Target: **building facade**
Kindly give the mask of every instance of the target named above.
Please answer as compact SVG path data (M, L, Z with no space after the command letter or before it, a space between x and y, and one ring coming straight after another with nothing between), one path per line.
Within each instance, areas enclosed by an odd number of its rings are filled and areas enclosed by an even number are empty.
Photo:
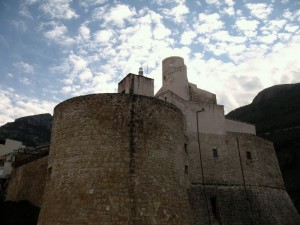
M10 175L12 171L13 170L12 165L14 158L14 151L25 147L22 143L22 142L9 139L4 139L6 140L0 140L0 179L7 179Z
M164 60L162 73L163 85L154 97L154 83L152 79L143 76L142 71L137 75L129 74L119 83L118 94L97 94L77 97L64 101L55 107L54 112L50 149L45 180L46 184L39 219L39 225L77 224L138 225L256 225L300 225L299 216L285 189L272 143L255 136L255 129L253 125L225 119L223 106L217 104L216 95L207 91L198 89L196 85L188 82L187 69L181 57L169 57Z

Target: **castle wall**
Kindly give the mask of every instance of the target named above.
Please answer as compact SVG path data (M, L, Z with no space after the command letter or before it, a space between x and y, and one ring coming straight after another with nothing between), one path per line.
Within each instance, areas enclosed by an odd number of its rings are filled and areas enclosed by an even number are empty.
M237 121L226 119L225 118L225 123L226 131L231 132L237 132L241 133L256 134L256 130L255 125L250 124Z
M168 91L157 94L156 95L159 99L164 100L173 104L177 106L181 110L184 115L185 123L185 129L190 132L197 132L197 113L198 115L198 125L199 123L198 129L200 133L217 134L225 134L225 127L224 108L223 106L209 103L205 103L186 101L182 99L171 91ZM198 113L197 111L202 111Z
M29 163L14 169L10 177L9 184L7 190L6 201L16 201L27 200L36 206L41 207L43 201L43 197L46 181L47 170L48 160L48 156L41 158Z
M194 225L209 224L228 224L241 225L250 224L295 225L299 223L300 219L285 189L275 153L272 143L256 136L248 134L227 133L226 135L203 134L199 133L199 143L196 133L185 133L188 139L189 177L191 185L189 190L190 204L193 213ZM217 149L218 155L214 157L212 149ZM251 152L251 158L248 158L247 152Z
M174 106L157 99L123 94L101 94L78 97L68 100L58 105L54 110L54 114L48 172L48 180L45 192L44 203L41 210L39 221L39 225L48 224L81 224L112 224L191 224L191 217L186 186L185 185L186 180L184 156L184 139L182 113Z
M247 224L251 225L266 224L278 225L285 224L290 225L299 223L299 217L286 192L278 163L272 143L255 136L255 127L247 124L243 124L233 121L225 122L223 106L202 102L197 102L187 101L170 91L161 92L156 95L159 98L175 105L181 110L184 115L187 155L186 153L188 172L187 184L190 184L189 194L190 200L190 205L193 212L194 225L205 224L215 225L222 224L235 224ZM278 213L274 218L271 213ZM282 207L286 207L281 211Z
M199 89L195 84L189 83L189 100L195 102L202 102L214 104L217 104L216 95L207 91Z
M205 190L207 198L205 198L204 189L203 185L192 185L189 191L190 202L193 213L194 225L205 225L209 224L224 225L257 225L261 224L284 225L295 225L300 224L300 218L289 197L285 190L265 187L247 187L247 195L243 186L236 186L206 185Z
M188 142L187 149L188 147L189 175L190 182L194 184L203 184L202 171L203 170L204 183L208 185L239 185L264 186L284 189L284 185L278 163L272 143L256 136L247 134L227 133L226 135L206 134L199 133L199 143L198 140L197 133L187 132ZM214 156L214 148L217 152L217 156ZM250 152L251 158L247 158ZM200 164L200 156L202 160Z

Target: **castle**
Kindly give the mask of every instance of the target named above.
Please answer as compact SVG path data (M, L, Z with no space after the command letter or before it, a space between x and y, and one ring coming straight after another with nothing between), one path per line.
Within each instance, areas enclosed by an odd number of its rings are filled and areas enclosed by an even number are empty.
M36 201L41 207L39 225L77 224L82 225L115 225L119 224L138 225L265 225L300 225L300 218L285 189L278 163L272 143L255 136L255 129L253 125L225 119L223 106L217 104L216 95L200 89L194 84L188 82L187 70L182 57L170 57L163 60L162 76L163 85L154 97L154 80L143 76L142 70L139 75L129 74L118 84L118 94L98 94L76 97L65 101L55 106L49 157L31 163L38 163L39 175L46 190L36 190L43 193ZM27 164L17 169L9 186L17 185L29 171L36 170L36 166ZM13 200L19 191L9 187L8 198Z

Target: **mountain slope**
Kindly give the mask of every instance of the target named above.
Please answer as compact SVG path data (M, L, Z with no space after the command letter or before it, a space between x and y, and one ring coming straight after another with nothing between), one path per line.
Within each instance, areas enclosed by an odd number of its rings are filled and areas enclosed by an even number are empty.
M7 138L15 140L22 141L25 146L32 147L49 144L50 142L51 130L52 120L52 116L49 114L41 114L19 118L12 122L6 124L0 127L0 139L7 139Z
M257 135L273 142L285 184L286 188L299 212L300 212L300 142L300 83L295 84L291 84L277 85L263 90L256 96L251 104L239 108L232 111L226 115L226 118L242 121L254 124L256 125Z

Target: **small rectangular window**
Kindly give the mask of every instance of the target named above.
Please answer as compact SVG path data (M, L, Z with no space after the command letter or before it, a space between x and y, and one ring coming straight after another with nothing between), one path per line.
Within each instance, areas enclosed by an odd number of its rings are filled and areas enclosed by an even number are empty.
M184 169L185 174L188 174L188 167L189 166L185 165L185 171Z
M251 160L252 158L251 152L247 151L246 154L247 159Z
M188 154L187 144L185 142L184 144L184 149L186 154Z
M218 153L217 149L212 149L213 153L213 157L216 157L214 158L218 157Z

